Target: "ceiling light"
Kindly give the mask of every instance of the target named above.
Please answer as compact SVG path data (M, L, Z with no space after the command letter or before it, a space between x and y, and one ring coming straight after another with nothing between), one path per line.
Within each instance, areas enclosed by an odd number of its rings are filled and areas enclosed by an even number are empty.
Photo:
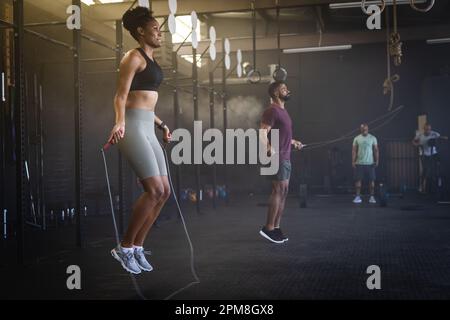
M311 47L299 48L287 49L283 49L283 53L287 54L296 53L301 53L316 52L327 51L348 50L352 48L352 45L337 45L335 46L331 46Z
M436 39L430 39L426 40L426 43L429 44L435 44L450 43L450 38L440 38Z

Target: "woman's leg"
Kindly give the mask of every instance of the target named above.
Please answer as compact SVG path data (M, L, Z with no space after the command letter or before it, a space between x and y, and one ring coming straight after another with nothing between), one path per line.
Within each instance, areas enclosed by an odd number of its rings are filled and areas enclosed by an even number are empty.
M144 188L144 192L134 204L132 215L128 227L121 243L121 247L130 248L136 243L136 237L143 226L152 216L156 206L162 201L165 193L164 185L160 176L156 176L147 178L141 181Z
M140 229L137 233L133 244L136 246L142 246L147 236L150 229L159 215L162 208L170 196L170 187L169 182L167 176L160 176L163 187L163 193L159 203L153 208Z

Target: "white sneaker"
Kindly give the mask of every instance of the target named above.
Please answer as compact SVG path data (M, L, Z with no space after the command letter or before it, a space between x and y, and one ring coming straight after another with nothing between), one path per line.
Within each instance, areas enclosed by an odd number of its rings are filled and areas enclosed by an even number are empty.
M127 271L133 274L137 274L141 273L141 269L138 265L134 257L134 250L124 250L118 245L117 247L111 250L111 254L116 260L120 262L123 268Z
M369 203L373 204L377 203L375 197L374 196L370 196Z
M362 200L360 196L356 196L353 201L353 203L362 203Z
M145 253L143 248L135 248L134 251L134 256L138 266L141 270L149 272L153 270L153 268L149 262L147 260L145 256Z

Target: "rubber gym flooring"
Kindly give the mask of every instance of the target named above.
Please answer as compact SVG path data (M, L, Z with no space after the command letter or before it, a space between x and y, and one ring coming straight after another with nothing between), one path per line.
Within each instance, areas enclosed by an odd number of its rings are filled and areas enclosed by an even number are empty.
M282 226L289 239L287 243L280 245L270 243L257 234L265 219L267 197L254 196L231 200L227 206L222 203L214 211L208 203L203 205L202 214L198 215L193 205L184 205L184 212L195 249L195 266L201 282L176 295L174 299L450 299L450 211L448 206L440 206L429 199L414 197L391 199L388 206L384 208L366 203L353 205L351 196L311 196L307 208L299 208L298 200L292 196L288 200ZM44 232L26 228L26 265L18 266L15 262L13 241L3 248L5 261L0 262L0 299L138 299L130 277L110 255L109 251L115 245L111 218L106 215L87 217L85 226L86 247L80 250L74 246L75 233L73 225ZM153 229L145 245L153 252L149 259L156 270L136 276L136 280L146 299L162 299L194 280L190 271L189 249L181 222L176 217L175 206L169 206L163 213L157 228ZM77 264L81 269L81 290L68 290L66 286L66 267ZM369 265L378 265L381 271L381 290L369 290L365 284L369 275L365 272Z

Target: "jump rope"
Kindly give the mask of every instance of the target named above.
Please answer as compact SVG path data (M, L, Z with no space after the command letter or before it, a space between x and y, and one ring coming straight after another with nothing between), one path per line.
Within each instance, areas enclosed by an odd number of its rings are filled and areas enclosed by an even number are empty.
M177 208L186 236L189 245L190 253L190 267L192 275L195 281L191 282L185 286L175 291L165 298L164 300L168 300L176 295L194 285L200 283L200 280L195 269L195 262L194 249L179 202L174 190L173 183L172 181L166 148L167 144L160 144L163 151L168 174L168 178L172 192ZM111 144L107 143L100 149L102 156L105 170L105 174L109 197L116 242L119 246L120 242L120 238L115 217L115 213L112 196L109 178L107 162L106 163L105 151L108 150ZM355 129L338 138L302 145L309 150L319 148L351 138L359 129ZM403 104L395 109L369 122L368 125L370 125L387 118L388 119L371 129L371 131L375 131L384 126L393 120L399 112L404 108ZM144 300L147 300L139 286L135 277L134 274L130 273L130 277L135 291L140 298Z
M165 298L164 300L168 300L183 291L196 284L200 284L200 280L195 269L195 264L194 247L191 240L186 224L182 211L179 204L178 199L174 191L173 183L172 181L166 148L167 144L161 144L162 150L163 150L168 174L168 178L172 192L171 193L174 198L180 218L181 219L186 236L189 245L190 253L190 267L192 275L195 281L191 282L185 286L175 291ZM112 145L108 143L101 148L101 152L103 160L105 171L106 181L108 189L111 211L115 235L115 239L118 246L120 243L120 238L115 217L115 213L112 196L110 185L107 162L106 163L105 151ZM134 288L138 296L143 300L147 300L143 294L138 284L134 274L130 273L131 280Z
M342 135L338 138L305 144L302 146L306 148L305 149L309 150L324 147L332 144L350 139L360 130L356 129ZM400 112L405 106L401 105L400 106L373 120L367 123L368 125L372 125L384 119L384 121L370 129L372 131L376 131L391 122Z

